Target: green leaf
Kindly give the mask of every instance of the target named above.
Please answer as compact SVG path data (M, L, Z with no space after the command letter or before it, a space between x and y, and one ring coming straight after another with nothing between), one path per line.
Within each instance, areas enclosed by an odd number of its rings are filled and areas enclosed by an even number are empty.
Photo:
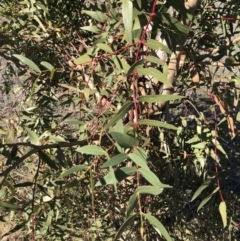
M85 170L89 167L85 165L78 165L76 166L75 166L63 172L60 176L60 178L62 178L71 174L77 172L84 170Z
M88 31L94 33L99 34L103 31L102 30L95 26L83 26L85 27L80 27L80 29Z
M113 132L110 132L115 141L120 145L118 146L120 146L124 148L131 148L138 145L138 141L134 138L128 135L123 133L117 132L111 131Z
M94 145L85 145L87 146L79 147L77 148L76 151L82 153L82 154L95 155L105 155L106 153L101 147Z
M4 237L10 235L11 235L19 230L23 229L27 224L29 221L28 220L23 222L19 224L18 224L13 228L3 235L1 237L2 241Z
M133 215L126 220L118 230L118 231L114 239L114 241L118 241L125 229L129 228L128 227L133 225L135 219L138 215L139 214L135 214Z
M132 65L129 69L127 73L127 75L129 75L133 73L133 71L137 68L135 67L142 66L146 61L143 59L141 59L139 60Z
M131 160L137 165L143 168L148 169L150 168L147 166L146 160L143 159L138 155L134 153L131 153L128 155Z
M113 178L111 174L108 174L102 178L96 183L95 187L101 186L104 185L116 184L116 183L120 182L126 178L126 177L135 175L136 171L136 168L134 167L125 167L118 169L114 172L115 176L115 178Z
M145 96L140 96L138 99L139 102L145 102L149 103L162 102L174 100L179 99L185 98L184 96L174 95L149 95Z
M18 206L13 204L11 204L6 202L0 201L0 208L2 208L12 210L20 210L23 209Z
M156 69L151 67L147 68L145 68L142 66L138 66L134 69L136 70L138 74L143 75L151 76L152 77L156 79L160 82L169 86L172 87L172 85L165 75L163 73Z
M98 43L96 46L101 49L105 51L105 52L112 53L113 52L110 46L106 44L102 43Z
M143 194L147 194L156 195L154 196L158 195L163 192L164 189L162 188L150 186L142 186L138 187L135 191L136 193Z
M139 121L139 125L146 125L159 127L167 129L178 130L178 128L170 124L167 124L167 123L155 120L145 119Z
M129 109L130 111L133 105L133 103L132 102L128 102L124 104L121 108L112 118L105 126L105 129L107 129L112 126L120 120L124 115L128 113Z
M200 149L205 149L206 147L207 142L200 142L202 143L198 143L190 146L193 148Z
M198 207L197 211L198 211L212 198L213 194L217 192L219 189L219 187L216 187L218 188L214 188L216 189L207 197L203 200L201 202Z
M16 54L13 55L13 56L18 59L32 69L36 72L39 73L41 73L41 70L39 68L34 62L27 58L23 56Z
M208 179L197 189L192 198L191 201L195 200L202 192L204 189L208 187L213 179L214 178L210 178Z
M171 186L161 183L161 181L159 179L151 170L147 169L140 168L138 169L142 176L151 184L156 187L163 188L172 188Z
M72 188L80 185L79 182L81 182L77 179L74 179L69 182L65 184L67 185L64 186L64 188Z
M137 193L134 193L130 198L128 204L126 212L126 217L128 218L133 210L136 206L137 202Z
M49 63L44 61L43 60L40 64L46 68L50 71L54 70L54 67Z
M113 157L108 161L103 164L102 167L102 168L111 167L117 165L126 160L128 156L126 155L128 154L119 154Z
M225 228L227 225L227 210L226 203L223 201L222 201L219 206L219 210L222 220L223 224L223 228Z
M150 39L146 41L145 44L147 46L152 49L157 50L161 50L169 54L173 53L172 52L168 47L158 41L153 39Z
M35 145L40 145L39 139L35 132L29 129L30 128L25 128L27 132L31 143Z
M105 23L107 19L107 17L106 13L103 13L99 11L91 11L83 10L82 12L88 15L92 18L102 23Z
M89 56L88 54L84 54L73 61L75 62L73 63L78 64L90 64L92 60Z
M49 167L53 169L58 170L58 168L56 164L45 152L41 151L39 151L39 155L43 162L45 162Z
M166 63L157 57L153 56L146 56L148 57L144 60L151 62L152 63L154 63L158 65L166 65Z
M148 220L150 224L154 226L155 228L159 230L160 233L164 236L167 241L172 241L172 240L167 231L160 221L155 217L149 214L142 213L144 217Z
M132 36L133 18L133 5L132 1L128 0L122 0L122 12L123 22L125 30L126 38L127 41L130 45L132 42Z

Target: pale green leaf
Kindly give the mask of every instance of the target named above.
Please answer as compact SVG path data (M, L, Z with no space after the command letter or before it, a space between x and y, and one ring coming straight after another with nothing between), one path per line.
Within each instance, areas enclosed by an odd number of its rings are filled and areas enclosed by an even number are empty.
M96 46L101 49L105 51L105 52L112 53L113 52L110 46L106 44L102 43L98 43Z
M158 195L163 192L164 189L162 188L150 186L142 186L138 187L135 191L136 193L143 194L147 194L156 195L154 196Z
M122 0L122 12L123 22L125 30L126 39L129 44L133 43L132 42L132 36L133 18L133 4L131 0Z
M25 128L27 132L31 143L35 145L40 145L39 139L36 133L28 128Z
M164 236L167 241L172 241L172 240L167 231L160 221L155 217L149 214L147 214L143 213L143 215L149 222L149 223L159 230L160 233Z
M149 103L162 102L174 100L179 99L185 98L184 96L174 95L148 95L144 96L140 96L138 99L139 102L145 102Z
M227 225L227 207L225 202L223 201L222 201L219 206L219 210L222 220L223 224L223 228L225 228Z
M136 70L138 74L143 75L149 76L154 78L158 80L160 82L169 86L170 87L172 87L172 85L165 75L163 73L156 69L151 67L147 68L145 68L142 66L138 66L134 69Z
M138 155L134 153L131 153L128 155L131 160L137 165L143 168L148 169L150 168L147 166L146 160L143 159Z
M105 129L107 129L112 126L128 113L129 110L131 110L133 104L132 102L128 102L124 104L121 108L110 120L105 126Z
M151 62L152 63L154 63L158 65L166 65L166 63L157 57L153 56L146 56L148 57L144 60Z
M138 198L136 191L130 198L128 202L128 204L126 212L126 216L127 218L129 217L131 213L134 209L136 207L137 201L137 196Z
M103 31L102 30L95 26L83 26L85 27L80 27L80 29L88 31L94 33L99 34Z
M54 70L54 67L49 63L44 61L43 60L40 64L50 71Z
M99 11L91 11L83 10L82 12L90 16L91 18L96 20L102 23L105 23L107 19L107 17L106 13L103 13Z
M126 155L128 154L126 154L122 153L124 154L119 154L113 157L108 161L103 164L102 167L103 168L110 167L111 165L111 167L119 164L126 160L128 156Z
M219 189L219 187L215 188L215 190L207 197L203 199L205 200L202 200L198 207L197 211L198 211L212 198L213 194L217 192Z
M126 134L118 132L113 132L112 130L111 134L114 139L119 145L120 147L127 148L131 148L138 145L138 141L134 138Z
M191 200L192 201L196 199L202 192L204 189L208 187L213 179L214 178L210 178L206 180L195 192Z
M139 125L146 125L159 127L167 129L178 130L178 128L170 124L167 124L167 123L155 120L148 119L144 119L139 121Z
M27 58L23 56L17 54L13 54L14 57L18 59L32 69L38 73L42 72L41 71L39 68L34 62Z
M95 155L104 155L106 154L105 149L104 151L101 147L94 145L85 145L87 146L79 147L77 148L76 151L82 153L82 154Z
M69 169L64 171L60 176L60 178L67 176L73 173L79 172L80 171L85 170L89 167L85 165L78 165L76 166L75 166Z
M9 203L1 201L0 202L0 208L2 208L12 210L21 210L22 208L14 204Z
M84 54L73 61L75 62L73 63L78 64L88 64L86 63L90 64L92 60L89 56L88 54Z
M146 41L145 45L152 49L157 50L161 50L169 54L171 54L172 53L170 49L166 46L158 41L153 39L150 39Z

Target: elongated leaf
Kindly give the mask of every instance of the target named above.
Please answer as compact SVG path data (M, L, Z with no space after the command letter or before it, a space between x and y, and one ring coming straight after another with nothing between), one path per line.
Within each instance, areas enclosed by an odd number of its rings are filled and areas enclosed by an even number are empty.
M83 10L82 12L88 15L92 18L102 23L105 23L106 19L107 21L107 16L106 14L99 11L91 11Z
M150 186L142 186L138 187L135 191L136 193L143 194L147 194L156 195L154 196L158 195L163 192L164 189L162 188Z
M227 225L227 207L225 202L223 201L222 201L219 206L219 212L220 212L223 224L223 227L224 229Z
M172 241L171 237L170 236L165 228L159 220L155 217L149 214L144 214L143 212L144 217L149 221L149 223L159 230L160 233L164 236L167 241Z
M132 36L133 18L133 5L131 0L122 0L122 10L123 22L125 30L126 38L127 41L130 45L132 42Z
M58 168L56 164L45 152L41 151L39 151L40 159L41 157L42 161L46 163L49 167L53 169L58 170Z
M141 66L145 63L143 62L147 62L143 59L141 59L139 60L132 65L129 69L127 73L127 75L128 75L132 74L134 70L135 70L137 66Z
M128 218L133 210L136 206L137 202L137 197L138 199L137 193L134 193L130 198L128 204L127 210L126 213L126 217Z
M106 44L102 43L98 43L97 46L99 48L105 51L105 52L112 53L113 52L110 46Z
M145 119L139 121L139 125L146 125L159 127L167 129L178 130L178 128L170 124L167 124L167 123L155 120Z
M133 215L126 220L119 229L114 239L114 241L118 241L125 229L126 229L130 226L133 225L134 221L138 215L139 214L135 214Z
M92 60L89 56L88 54L84 54L73 61L75 62L73 63L78 64L86 64L89 63L87 64L91 63L91 59Z
M169 54L171 54L172 53L170 49L166 46L158 41L153 39L148 39L150 40L147 40L145 44L150 48L156 50L161 50Z
M19 230L21 230L28 222L29 221L25 221L21 223L16 225L17 226L13 226L15 227L13 228L3 235L1 236L2 240L5 236L11 235Z
M83 26L85 27L80 27L80 29L88 31L94 33L98 34L102 32L102 30L95 26Z
M136 171L136 168L134 167L125 167L118 169L114 172L115 176L115 178L113 178L111 174L108 174L102 178L97 182L95 186L97 187L99 186L112 184L116 184L116 180L118 182L120 182L126 178L126 177L135 175Z
M126 134L118 132L113 132L112 130L111 135L112 135L114 139L119 145L120 146L124 148L131 148L138 145L138 141L134 138Z
M204 189L208 187L213 179L214 178L210 178L208 179L197 189L192 198L191 201L195 200L202 192Z
M12 210L21 210L22 208L14 204L11 204L6 202L0 201L0 208L2 208Z
M129 110L131 110L133 103L131 102L127 102L127 103L123 105L119 111L115 114L109 122L105 125L105 129L107 129L112 126L121 119L124 115L128 113Z
M103 155L107 153L100 147L95 145L85 145L87 146L79 147L77 148L76 151L82 153L82 154L97 155Z
M30 128L24 128L27 130L29 138L31 143L35 145L40 145L39 139L35 132L29 129Z
M111 167L119 164L125 160L126 160L128 156L126 155L128 154L126 154L122 153L124 154L119 154L113 157L108 161L103 164L102 168L110 167L111 165Z
M13 56L18 59L25 64L35 71L35 72L40 73L41 71L39 68L34 62L27 58L23 56L16 54L13 55Z
M44 61L43 60L40 64L46 68L50 71L54 70L54 67L49 63Z
M61 178L69 175L73 173L75 173L82 170L85 170L89 167L85 165L78 165L76 166L75 166L63 172L60 176Z
M219 189L219 187L216 187L218 188L214 188L216 189L207 197L203 200L202 201L199 205L197 211L198 211L212 198L213 194L217 192Z
M138 66L134 69L136 70L138 74L143 75L150 76L156 79L160 82L169 86L172 87L172 85L165 75L163 73L156 69L151 67L147 68L145 68L141 66Z
M159 179L151 170L147 169L140 168L139 171L144 178L151 184L156 187L163 188L172 188L171 186L161 183L161 181Z
M152 103L158 102L169 101L179 99L185 98L184 96L174 95L151 95L147 96L140 96L138 99L139 102L143 102Z
M149 168L147 165L146 160L143 159L138 155L134 153L131 153L128 155L131 160L136 164L141 167L146 169L150 169Z
M166 63L157 57L153 56L146 56L148 57L144 60L151 62L152 63L154 63L158 65L166 65Z

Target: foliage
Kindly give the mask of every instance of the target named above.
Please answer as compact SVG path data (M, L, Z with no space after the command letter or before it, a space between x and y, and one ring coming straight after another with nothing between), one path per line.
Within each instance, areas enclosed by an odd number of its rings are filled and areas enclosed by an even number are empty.
M239 88L239 78L233 73L239 64L239 53L236 49L240 37L230 40L237 30L234 22L239 14L239 2L235 1L221 4L217 9L212 1L188 1L187 5L180 1L132 0L84 1L75 0L63 1L44 0L24 1L4 0L0 2L1 12L5 19L1 25L1 54L7 61L4 71L5 78L2 84L2 93L9 96L14 93L14 105L2 112L1 127L1 187L0 191L1 223L15 220L15 227L3 234L3 238L20 230L26 240L232 240L237 240L239 225L239 194L236 190L239 180L239 158L235 146L238 142L237 132ZM219 81L209 69L210 65L227 68L233 76ZM17 86L12 80L14 75L20 77ZM196 92L194 98L188 96L192 90ZM199 102L199 92L204 97ZM225 62L220 62L223 56Z

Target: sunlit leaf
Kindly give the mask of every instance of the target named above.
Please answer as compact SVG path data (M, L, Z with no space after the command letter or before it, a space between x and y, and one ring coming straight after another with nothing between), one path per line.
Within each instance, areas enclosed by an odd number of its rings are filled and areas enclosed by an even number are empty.
M162 188L150 186L142 186L138 187L135 191L136 193L143 194L147 194L156 195L154 196L158 195L163 192L164 189Z
M143 159L138 155L134 153L131 153L128 155L131 160L137 165L143 168L148 169L150 168L147 166L146 160Z
M151 67L147 68L145 68L142 66L138 66L134 69L136 70L138 74L143 75L149 76L154 78L158 80L160 82L169 86L170 88L172 85L165 75L163 73L156 69Z
M133 104L132 102L128 102L124 104L121 108L110 120L105 126L105 129L107 129L112 126L128 113L129 110L131 110Z
M148 95L146 96L140 96L138 99L139 102L156 103L154 102L157 102L169 101L173 100L185 98L184 96L174 95Z
M132 42L132 36L133 18L133 4L131 0L122 0L122 12L123 22L125 30L126 38L127 41L130 45Z
M226 202L222 201L219 206L219 212L220 212L223 224L223 228L225 228L227 225L227 209Z
M136 206L137 202L137 193L134 193L130 198L128 202L127 210L126 213L126 217L128 218L133 210Z
M89 167L85 165L78 165L76 166L75 166L63 172L60 176L60 178L70 175L70 174L75 173L80 171L85 170Z
M178 130L178 128L170 124L163 122L155 120L145 119L139 121L139 125L146 125L159 127L167 129Z
M39 68L34 62L27 58L23 56L17 54L13 54L14 57L18 59L29 67L35 71L35 72L40 73L41 71Z
M105 155L106 153L101 147L94 145L85 145L87 146L79 147L77 148L76 151L82 153L82 154L97 155Z
M2 208L12 210L21 210L22 208L14 204L9 203L1 201L0 202L0 208Z
M92 60L89 56L88 54L84 54L82 55L76 59L74 61L75 64L90 64Z
M99 11L91 11L83 10L82 12L88 15L92 18L102 23L103 23L107 20L107 16L106 14Z
M105 51L105 52L112 53L113 52L110 46L106 44L102 43L98 43L97 46L99 48Z
M85 27L80 27L80 29L88 31L94 33L98 34L102 32L103 31L99 28L95 26L83 26Z
M40 64L46 68L50 71L54 70L54 67L49 63L44 61L43 60Z
M35 145L40 145L39 139L36 133L28 128L24 128L26 129L31 143Z
M108 161L103 164L102 167L103 168L104 168L117 165L121 163L125 160L126 160L128 156L126 155L128 154L126 154L122 153L124 154L119 154L113 157Z
M172 241L171 237L170 236L165 228L159 220L155 217L149 214L147 214L143 213L143 215L149 222L149 223L159 230L162 235L164 236L167 241Z
M147 46L150 48L151 48L155 50L161 50L169 54L171 54L172 53L170 49L166 46L158 41L153 39L150 39L146 41L145 44Z

